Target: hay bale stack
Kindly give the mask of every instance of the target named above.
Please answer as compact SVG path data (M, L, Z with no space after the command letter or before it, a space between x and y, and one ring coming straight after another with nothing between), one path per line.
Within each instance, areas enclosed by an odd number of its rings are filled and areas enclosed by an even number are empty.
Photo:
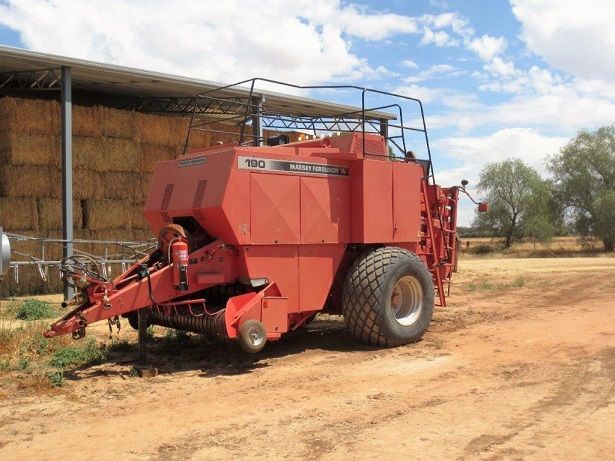
M0 223L8 230L15 228L21 228L31 230L35 230L39 229L38 214L36 199L32 198L16 198L0 197ZM9 222L12 227L6 227Z
M101 107L97 106L81 106L73 105L73 115L72 119L73 123L72 130L73 128L73 136L94 138L101 137L103 134L101 116Z
M92 199L85 201L84 218L84 225L89 229L93 231L108 230L133 230L133 224L137 228L142 228L141 222L142 206L131 204L123 200L114 200L102 199L100 200Z
M48 169L43 167L7 164L2 166L0 170L0 196L13 198L18 197L26 197L33 198L50 196L50 192L52 188L51 178ZM9 224L6 223L7 229Z
M177 149L173 147L154 145L156 144L145 144L141 146L142 151L141 156L141 166L140 171L150 173L154 171L155 167L158 162L172 159L177 157ZM183 146L181 146L182 150Z
M12 98L0 98L0 132L5 132L25 134L60 135L60 105L55 101L51 100Z
M75 238L88 238L104 240L142 241L153 237L143 216L143 210L156 162L177 158L183 151L189 122L188 118L144 114L98 106L75 106L73 108L73 181ZM10 232L41 237L61 237L61 200L62 196L61 175L60 107L59 102L5 97L0 100L0 224ZM54 274L50 276L54 282L47 285L42 284L35 268L21 269L19 286L9 281L9 292L17 294L56 291L62 288ZM236 140L232 134L192 131L188 147L207 147L218 142L228 143ZM208 126L213 130L237 133L240 125L216 123ZM105 251L100 245L80 244L75 248L94 253ZM27 243L31 246L26 253L34 253L38 244ZM244 132L249 133L252 127L246 127Z
M61 155L60 136L56 135L48 135L7 132L0 135L0 158L3 163L18 165L29 165L46 166L53 165L59 167L61 162Z
M47 231L61 229L62 227L62 200L53 198L36 198L38 215L38 229ZM78 229L82 228L82 211L81 202L78 200L73 200L73 219L74 227Z
M136 134L136 121L135 112L119 110L107 108L99 108L102 136L110 138L129 139L134 139Z
M73 167L81 169L99 172L115 171L122 172L140 172L141 160L142 151L139 145L134 141L129 139L106 137L93 138L87 137L73 137Z
M156 145L176 148L179 146L183 146L189 121L184 118L137 113L135 117L135 140L141 144L152 144Z
M143 204L144 196L140 184L142 173L124 172L105 172L99 175L102 183L101 190L102 194L101 198L116 200L123 200L133 204Z

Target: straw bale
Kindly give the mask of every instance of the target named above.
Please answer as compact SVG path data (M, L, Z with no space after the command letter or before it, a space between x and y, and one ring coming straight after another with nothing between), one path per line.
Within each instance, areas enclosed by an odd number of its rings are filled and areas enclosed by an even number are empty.
M22 133L6 132L0 134L0 152L2 152L2 162L20 165L42 165L40 166L54 165L59 166L61 159L61 143L60 136L54 135L46 135Z
M38 229L38 213L35 199L26 198L0 197L0 224L7 230L18 228L33 230Z
M144 212L143 205L137 205L133 208L134 212L132 217L131 226L132 230L135 231L149 229L149 225L145 217Z
M101 174L102 190L102 198L117 200L123 200L131 203L135 203L139 204L143 202L143 193L141 185L141 179L142 175L140 173L124 172L107 172Z
M160 146L152 144L145 144L141 146L142 151L141 160L141 172L153 172L157 163L161 161L164 161L176 158L176 149L166 146Z
M73 105L73 136L94 137L99 137L103 134L101 118L101 108L98 106L81 106Z
M88 137L82 136L73 136L73 168L87 169L97 171L103 171L104 164L103 160L105 156L104 151L101 145L101 138Z
M116 171L139 172L141 161L141 150L139 145L134 141L127 139L104 137L99 138L79 137L75 137L73 143L74 160L73 165L77 168L101 172L110 171Z
M0 99L0 131L6 131L16 133L40 134L47 135L60 134L60 106L58 102L51 100L16 98L6 97Z
M73 169L73 198L80 199L103 198L103 194L101 174L93 171L77 169ZM51 184L51 191L48 195L54 198L62 198L62 191L61 170L55 169L49 171L49 176Z
M176 148L184 143L189 121L185 118L179 117L154 115L148 114L138 113L135 119L136 130L135 131L135 139L142 144L152 144Z
M83 199L102 198L103 196L103 182L100 174L96 172L87 170L80 170L78 169L73 171L73 198ZM61 193L61 187L60 189L60 195Z
M37 198L39 229L45 230L62 229L62 199L46 198ZM78 200L73 200L73 228L82 228L82 213L81 202Z
M100 107L100 118L102 133L104 137L129 139L134 138L136 131L136 112Z
M102 143L104 147L105 156L103 165L105 166L96 171L109 171L140 172L141 159L142 153L139 145L135 142L131 140L114 138L102 138Z
M133 223L138 226L142 211L141 207L128 203L123 200L109 200L105 199L99 200L94 199L85 201L84 218L84 227L93 231L108 230L113 229L132 230Z
M7 197L49 197L51 194L51 177L48 169L33 166L11 165L3 165L0 169L0 195Z
M153 174L145 174L145 173L141 175L140 184L143 196L144 197L144 201L147 200L147 196L148 196L151 184L153 178Z

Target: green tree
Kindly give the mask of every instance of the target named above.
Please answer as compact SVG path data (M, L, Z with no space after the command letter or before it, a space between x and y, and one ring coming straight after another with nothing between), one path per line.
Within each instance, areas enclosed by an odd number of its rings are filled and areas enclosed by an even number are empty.
M479 191L490 205L489 212L477 215L475 226L499 236L505 236L505 248L509 248L513 242L525 236L532 236L542 241L548 240L555 231L556 211L553 205L553 193L551 185L542 179L536 170L526 165L520 159L509 159L503 162L487 164L481 172L478 187Z
M582 131L557 154L549 160L549 168L555 179L563 205L567 208L577 231L586 236L596 236L602 240L605 251L613 251L615 244L615 125L600 128L594 132Z

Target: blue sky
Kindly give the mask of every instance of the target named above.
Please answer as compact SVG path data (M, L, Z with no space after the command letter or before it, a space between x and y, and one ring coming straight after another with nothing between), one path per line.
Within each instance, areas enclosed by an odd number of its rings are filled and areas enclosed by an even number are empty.
M545 157L556 152L580 129L615 123L615 28L615 8L609 0L481 0L370 1L306 0L239 0L224 2L209 0L156 0L144 1L108 0L103 10L95 0L0 1L0 44L225 82L260 76L302 84L349 83L384 89L420 98L424 103L438 181L450 186L465 177L475 184L481 167L487 162L518 156L545 175ZM473 219L474 209L466 200L461 207L460 222L465 225ZM424 152L422 145L412 145L413 151Z

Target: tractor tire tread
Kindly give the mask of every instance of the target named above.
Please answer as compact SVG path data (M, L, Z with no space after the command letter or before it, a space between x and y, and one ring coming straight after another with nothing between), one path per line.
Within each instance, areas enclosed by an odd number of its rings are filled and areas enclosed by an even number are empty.
M382 319L383 311L386 307L380 302L386 287L384 282L388 267L408 258L412 258L423 264L422 260L418 256L407 250L397 247L381 247L369 250L361 256L356 259L349 272L342 295L342 308L346 325L351 334L359 341L368 345L384 347L393 347L408 343L408 341L398 340L385 335L380 326Z

